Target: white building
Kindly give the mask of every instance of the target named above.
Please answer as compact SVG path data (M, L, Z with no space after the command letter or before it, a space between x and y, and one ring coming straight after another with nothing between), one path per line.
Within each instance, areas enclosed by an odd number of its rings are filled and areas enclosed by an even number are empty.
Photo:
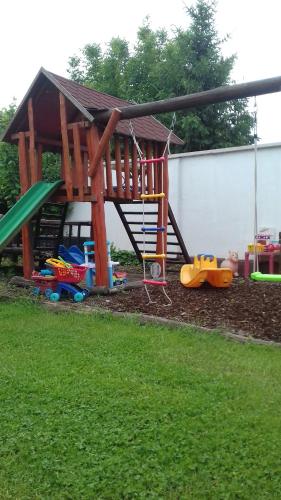
M170 203L190 255L194 255L198 253L211 253L219 257L227 256L228 250L237 250L241 259L248 243L253 241L254 231L254 146L244 146L233 148L171 155L169 162L170 186ZM272 228L277 240L281 227L281 143L259 145L257 159L258 167L258 191L257 195L258 211L258 228ZM112 203L106 203L107 237L120 249L133 250L117 213ZM75 203L68 216L68 221L90 221L90 206L86 203Z

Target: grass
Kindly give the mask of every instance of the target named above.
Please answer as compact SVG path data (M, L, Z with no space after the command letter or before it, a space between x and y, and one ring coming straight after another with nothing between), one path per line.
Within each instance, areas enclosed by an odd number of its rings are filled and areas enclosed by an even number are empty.
M152 326L140 327L133 322L107 317L68 313L53 314L31 303L20 300L16 303L0 303L0 498L61 498L169 498L240 499L281 497L281 384L281 349L270 347L234 344L216 335L200 334L194 330L178 331Z

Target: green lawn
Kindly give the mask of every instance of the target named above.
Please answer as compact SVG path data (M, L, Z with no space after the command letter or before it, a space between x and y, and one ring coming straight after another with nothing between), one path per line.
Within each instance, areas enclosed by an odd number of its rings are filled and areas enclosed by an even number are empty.
M53 314L33 304L19 300L18 304L0 302L0 498L26 499L35 498L109 498L193 498L197 499L256 498L281 498L281 352L278 348L236 344L218 336L198 333L194 330L177 331L153 326L140 327L133 322L99 316L79 314Z

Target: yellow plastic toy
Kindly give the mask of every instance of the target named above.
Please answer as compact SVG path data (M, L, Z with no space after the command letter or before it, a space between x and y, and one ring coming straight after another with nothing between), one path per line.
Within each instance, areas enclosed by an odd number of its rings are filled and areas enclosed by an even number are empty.
M53 258L50 258L46 260L46 263L54 267L67 268L72 268L72 265L66 262L61 258L57 259Z
M232 281L233 277L233 273L231 269L225 268L217 268L217 258L212 255L207 255L201 254L194 258L194 264L185 264L181 269L180 276L180 280L182 284L186 287L195 288L199 287L206 281L214 287L224 288L229 287Z

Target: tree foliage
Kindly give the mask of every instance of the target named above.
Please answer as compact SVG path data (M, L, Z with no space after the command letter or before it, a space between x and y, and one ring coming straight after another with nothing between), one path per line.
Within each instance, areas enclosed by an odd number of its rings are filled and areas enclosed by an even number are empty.
M96 89L134 102L147 102L206 90L231 83L231 72L235 62L235 56L224 57L222 53L223 45L228 39L220 39L215 25L216 9L216 0L198 0L194 7L186 8L187 28L175 28L171 37L164 29L153 31L147 17L137 33L137 42L130 52L128 41L116 37L110 41L105 52L98 43L87 44L78 56L70 57L68 71L72 79ZM247 112L247 100L240 100L203 107L178 113L175 131L184 141L184 151L199 150L242 145L252 142L252 116ZM171 122L171 114L159 116L160 120L169 127Z
M20 192L19 172L18 163L18 151L17 146L1 142L0 143L0 213L4 212L14 204ZM47 152L43 153L42 167L44 180L53 181L59 178L60 164L60 156L55 154ZM16 105L14 101L6 108L0 109L0 136L2 135L16 111Z
M5 212L9 206L11 206L15 201L20 189L19 183L18 164L18 156L17 147L0 141L0 213ZM16 105L14 101L6 108L0 109L0 137L3 134L14 114L16 110Z

